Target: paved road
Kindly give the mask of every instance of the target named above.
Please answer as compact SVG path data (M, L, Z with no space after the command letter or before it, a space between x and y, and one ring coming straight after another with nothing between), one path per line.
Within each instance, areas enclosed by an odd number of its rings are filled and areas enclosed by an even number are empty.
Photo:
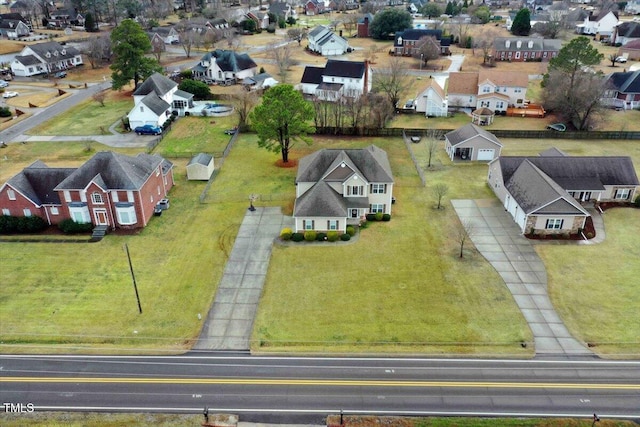
M427 415L592 417L593 412L604 418L640 419L640 362L580 360L548 361L361 358L277 358L203 352L174 357L154 356L127 357L91 356L0 356L1 402L33 403L37 410L84 410L105 411L199 413L208 405L211 413L220 412L240 414L241 421L250 421L321 424L324 416L344 410L347 414L384 414Z
M593 353L570 334L559 315L555 311L547 293L547 276L544 264L535 251L531 242L523 236L513 220L496 199L487 200L455 200L451 201L461 221L473 224L471 238L477 250L487 259L500 275L513 295L515 301L529 325L533 334L536 354L589 355Z

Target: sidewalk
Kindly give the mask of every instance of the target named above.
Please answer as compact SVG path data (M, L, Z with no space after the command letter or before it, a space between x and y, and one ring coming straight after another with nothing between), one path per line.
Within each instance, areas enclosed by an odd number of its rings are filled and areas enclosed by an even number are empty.
M279 207L261 207L253 211L247 210L228 260L212 306L202 329L198 342L194 347L195 350L249 350L253 324L266 276L272 248L274 240L285 227L293 227L293 219L283 215Z

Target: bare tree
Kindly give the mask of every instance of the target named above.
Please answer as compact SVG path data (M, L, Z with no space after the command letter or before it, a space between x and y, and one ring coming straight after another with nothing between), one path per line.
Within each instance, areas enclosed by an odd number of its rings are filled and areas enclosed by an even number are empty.
M293 40L297 41L299 45L304 37L306 36L306 32L304 29L300 28L291 28L287 30L287 37L289 40Z
M427 64L429 60L435 59L439 58L441 53L439 45L435 37L427 36L419 39L417 43L417 49L413 56L419 59L424 63L420 66Z
M377 59L378 47L374 44L375 45L370 45L367 51L365 51L365 58L369 63L373 64L375 63Z
M101 92L96 92L96 93L92 95L92 99L98 103L99 103L101 107L105 107L106 91L99 91Z
M442 206L442 199L448 194L449 190L449 186L443 183L438 183L434 185L433 189L433 193L436 198L437 202L437 206L436 209L440 210Z
M166 47L164 42L162 39L156 38L152 43L152 52L158 62L159 63L160 63L162 54L166 51Z
M608 60L611 61L611 66L614 67L616 66L616 61L617 57L618 57L616 53L612 53L607 56Z
M341 22L346 32L348 32L350 36L351 35L353 34L353 30L357 28L357 24L359 19L360 19L360 15L358 14L352 13L354 14L347 14L345 19Z
M288 43L277 47L273 46L269 49L271 58L274 62L278 69L278 74L281 83L286 83L289 72L289 68L294 65L294 61L292 57L293 53L291 48Z
M374 91L380 92L386 95L393 109L396 107L400 99L401 94L408 89L412 85L413 81L410 77L407 69L401 57L393 57L389 63L389 68L385 69L377 69L373 74L373 85Z
M457 18L457 19L450 21L449 27L450 29L450 33L457 37L459 45L463 47L470 33L471 26L471 22L465 22L465 20L461 18Z
M430 168L432 165L432 159L435 154L437 150L439 145L438 140L441 136L441 132L433 129L427 130L427 140L426 144L428 157L428 167Z
M228 100L232 103L239 116L239 120L238 127L242 129L247 123L249 115L258 102L258 94L254 91L247 91L243 89L228 96Z
M482 50L483 54L483 64L486 63L489 58L489 54L493 46L495 38L498 36L499 32L495 27L486 27L480 32L475 36L473 42L474 48L478 48Z
M112 55L111 48L111 44L108 34L92 37L90 37L88 42L83 46L82 52L88 59L93 69L101 67L105 61L109 61Z
M383 128L391 117L393 117L395 107L384 95L375 93L370 93L361 97L364 98L363 102L366 102L369 112L368 116L369 120L367 126L373 128Z
M240 40L238 34L234 31L229 31L225 33L225 38L227 42L227 47L232 50L236 50L240 43Z
M460 251L459 253L459 257L462 258L464 257L464 246L467 241L473 236L474 232L474 224L469 221L465 221L461 222L458 222L454 231L455 235L454 236L455 241L459 244Z
M200 42L201 37L201 33L196 29L192 25L190 21L183 20L178 23L175 28L179 35L179 42L183 49L187 58L191 58L191 52L192 48Z

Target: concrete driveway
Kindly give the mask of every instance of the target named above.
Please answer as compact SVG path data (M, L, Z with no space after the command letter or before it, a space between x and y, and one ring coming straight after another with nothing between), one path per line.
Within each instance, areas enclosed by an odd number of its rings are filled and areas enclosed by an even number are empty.
M497 200L451 200L452 204L461 221L473 224L471 239L477 249L491 264L503 279L533 333L536 355L557 356L577 356L594 355L583 344L572 337L554 308L547 293L547 277L544 264L535 251L531 242L522 235L519 228Z

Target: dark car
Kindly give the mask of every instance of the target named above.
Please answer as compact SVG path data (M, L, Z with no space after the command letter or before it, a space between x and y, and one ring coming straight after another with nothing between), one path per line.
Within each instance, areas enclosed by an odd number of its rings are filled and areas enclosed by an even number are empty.
M139 135L158 135L162 133L162 129L160 127L149 124L141 126L139 126L134 129L134 132Z
M59 71L54 74L54 78L65 78L67 75L68 74L64 71Z

